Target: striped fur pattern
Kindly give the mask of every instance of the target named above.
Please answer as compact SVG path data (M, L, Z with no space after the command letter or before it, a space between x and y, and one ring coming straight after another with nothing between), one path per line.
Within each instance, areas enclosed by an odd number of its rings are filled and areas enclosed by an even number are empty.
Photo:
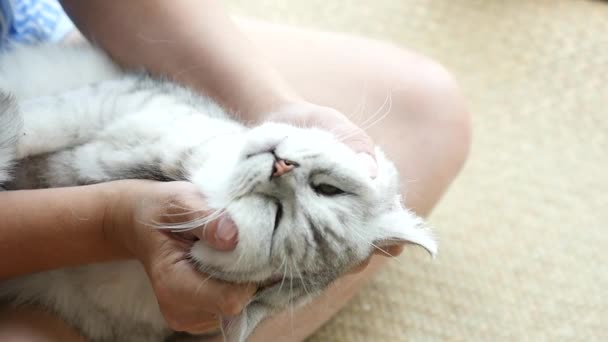
M421 220L401 205L397 171L380 150L376 149L379 175L372 180L360 165L355 153L328 132L271 122L250 128L230 119L223 109L209 99L169 82L120 71L100 52L89 46L74 48L44 46L17 50L0 58L0 111L0 181L7 190L57 187L97 183L119 179L140 178L162 181L187 180L198 186L217 216L229 214L239 228L239 244L233 252L218 252L199 242L194 243L190 252L192 262L212 277L234 282L257 282L262 288L239 316L223 319L225 338L230 342L244 341L261 321L274 313L305 302L324 289L335 279L370 256L374 248L390 243L409 242L421 245L432 253L436 251L435 240ZM35 302L55 312L93 341L160 341L173 334L166 326L141 266L135 260L83 266L40 273L0 283L0 296L17 303ZM290 172L275 178L273 166L278 157L297 166ZM191 229L205 222L186 222L172 229Z

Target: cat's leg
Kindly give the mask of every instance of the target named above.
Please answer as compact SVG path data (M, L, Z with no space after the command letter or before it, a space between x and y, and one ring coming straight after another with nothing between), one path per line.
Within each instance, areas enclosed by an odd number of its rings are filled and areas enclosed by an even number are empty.
M27 163L21 163L17 165L13 183L8 183L8 188L15 189L48 188L92 184L122 179L144 179L160 181L168 181L187 180L186 166L191 156L188 149L180 145L172 145L164 140L146 144L132 145L109 140L99 139L58 152L45 154L29 158Z
M0 185L8 181L12 178L11 172L16 159L16 146L18 138L22 128L22 122L17 108L16 103L12 97L0 91Z
M17 155L19 159L57 151L81 144L92 139L108 121L117 116L128 112L137 101L131 97L126 100L124 94L133 95L134 91L139 91L137 78L124 77L122 79L89 85L73 90L54 95L45 96L21 101L18 105L23 121L23 129L18 142ZM145 97L144 91L140 96Z
M422 216L427 216L460 170L468 153L470 134L469 115L460 92L451 75L435 62L409 51L381 42L346 35L304 31L277 25L240 21L241 25L255 44L260 48L293 87L306 99L318 104L333 107L350 116L355 123L363 122L376 112L388 114L385 118L366 129L376 143L380 144L399 169L406 192L406 205ZM250 341L300 341L315 331L348 302L367 280L386 262L386 258L375 256L368 267L361 273L344 277L311 304L293 313L285 313L261 323ZM381 107L390 95L392 105Z
M14 49L0 53L0 89L9 90L20 101L32 98L49 95L77 88L92 83L118 78L121 72L110 60L106 55L88 44L76 47L68 47L52 44L43 44L45 45L19 46Z

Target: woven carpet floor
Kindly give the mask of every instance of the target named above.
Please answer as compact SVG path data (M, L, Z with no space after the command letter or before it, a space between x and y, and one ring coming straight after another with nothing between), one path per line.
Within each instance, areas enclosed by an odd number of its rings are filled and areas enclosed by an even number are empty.
M407 253L377 276L342 312L309 340L315 341L608 341L608 2L579 0L461 0L257 1L233 0L228 2L232 12L273 21L330 30L352 32L393 41L431 56L445 65L455 74L465 92L474 116L474 142L468 164L430 218L441 239L440 254L434 262L422 253Z

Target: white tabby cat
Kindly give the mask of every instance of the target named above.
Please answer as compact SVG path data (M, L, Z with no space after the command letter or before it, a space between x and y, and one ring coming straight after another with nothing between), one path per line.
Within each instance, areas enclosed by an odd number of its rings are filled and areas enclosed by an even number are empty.
M211 208L230 215L240 229L237 249L230 252L217 251L195 241L190 251L191 259L204 272L216 278L234 282L257 282L262 286L243 313L223 322L227 341L244 341L263 318L290 305L304 302L325 288L340 275L369 257L375 247L397 242L411 242L422 246L433 254L437 251L435 240L421 220L401 206L397 170L377 148L378 176L371 180L351 149L327 132L312 128L300 128L278 123L267 123L251 128L231 120L220 107L209 100L175 84L139 74L122 72L99 51L90 46L72 47L43 46L22 49L0 56L0 183L6 190L80 185L129 178L191 181L204 193ZM35 302L57 313L93 341L160 341L172 335L165 323L143 269L136 261L97 264L51 271L0 282L0 297L15 303ZM194 222L172 227L178 229L192 228L203 222Z

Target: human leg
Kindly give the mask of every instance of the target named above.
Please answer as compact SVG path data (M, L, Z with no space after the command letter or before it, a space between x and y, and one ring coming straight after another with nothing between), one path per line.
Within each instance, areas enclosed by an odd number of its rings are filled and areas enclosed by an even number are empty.
M69 341L85 341L80 335L59 318L38 308L25 306L19 308L7 307L0 307L0 341L11 342L19 342L23 341L34 342Z
M355 122L362 123L376 112L389 114L367 130L374 141L381 145L400 170L407 205L420 215L426 216L440 198L461 167L467 155L469 142L469 117L462 98L451 76L441 67L428 59L385 43L349 36L297 30L280 26L250 22L240 22L247 34L298 92L311 102L335 108L352 117ZM283 314L264 323L253 337L254 341L301 340L313 332L351 299L363 284L386 260L375 256L370 264L363 272L345 277L305 309ZM14 326L30 329L45 331L50 328L47 324L32 324L32 316L11 315L9 322ZM55 321L53 317L40 317L44 321L48 319ZM385 102L391 103L390 110L388 106L382 107ZM14 325L19 318L22 325Z
M470 120L464 101L452 76L439 65L429 59L390 44L347 35L316 32L251 21L239 21L245 32L293 87L306 99L314 103L338 109L365 128L366 122L374 113L387 114L383 119L366 129L374 141L382 147L399 168L406 205L422 216L427 216L460 170L467 156L470 138ZM313 333L351 299L366 281L386 262L386 258L374 256L368 267L362 272L342 278L314 302L302 309L284 313L263 323L253 336L252 341L299 341Z

